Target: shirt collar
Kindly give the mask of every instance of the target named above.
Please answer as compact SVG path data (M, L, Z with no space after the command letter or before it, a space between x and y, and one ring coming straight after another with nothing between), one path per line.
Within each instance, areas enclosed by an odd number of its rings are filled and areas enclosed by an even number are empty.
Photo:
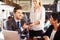
M20 22L22 20L17 20L15 17L14 19L16 22Z

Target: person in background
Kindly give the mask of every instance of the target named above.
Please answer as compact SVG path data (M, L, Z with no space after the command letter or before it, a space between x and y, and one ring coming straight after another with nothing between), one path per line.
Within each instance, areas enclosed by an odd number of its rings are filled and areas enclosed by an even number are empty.
M42 4L42 0L31 0L33 1L33 5L32 6L34 7L31 8L30 15L30 19L31 21L29 30L29 34L30 40L33 40L34 37L38 37L37 38L42 36L43 34L44 28L45 16L45 9Z
M51 25L50 22L49 18L46 14L45 21L44 28L45 32L49 27Z
M60 13L52 13L52 15L50 17L50 21L51 25L50 26L45 33L43 37L44 39L45 40L60 40Z
M9 16L8 19L6 19L3 23L3 29L6 30L7 30L7 22L13 18L12 16Z

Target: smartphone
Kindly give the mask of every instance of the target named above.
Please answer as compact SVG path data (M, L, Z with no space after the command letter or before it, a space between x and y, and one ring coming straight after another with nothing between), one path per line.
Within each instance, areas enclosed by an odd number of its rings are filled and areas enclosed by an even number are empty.
M32 24L32 22L27 22L27 26L28 25Z

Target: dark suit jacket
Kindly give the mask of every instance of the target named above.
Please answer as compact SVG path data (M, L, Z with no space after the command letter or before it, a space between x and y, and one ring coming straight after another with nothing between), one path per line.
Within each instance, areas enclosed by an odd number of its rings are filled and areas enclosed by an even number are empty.
M7 21L7 30L9 30L18 31L20 34L20 29L17 25L13 17L11 20ZM22 27L25 22L22 18L21 23L21 25Z
M45 34L44 35L48 36L50 38L52 32L54 28L52 24L47 30ZM53 40L60 40L60 24L58 28L58 29L55 35Z

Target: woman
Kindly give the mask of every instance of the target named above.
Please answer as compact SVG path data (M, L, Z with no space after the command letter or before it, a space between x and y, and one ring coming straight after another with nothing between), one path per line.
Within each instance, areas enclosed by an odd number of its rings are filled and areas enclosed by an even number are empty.
M32 23L31 22L30 27L31 25L29 33L30 37L30 39L35 37L39 37L37 36L41 37L43 33L44 27L45 15L45 10L42 4L42 1L40 0L31 0L33 1L33 5L32 6L34 7L31 8L30 15L30 19Z
M51 25L47 30L43 37L45 40L60 40L60 16L59 18L60 14L58 13L53 13L50 17L50 21Z

